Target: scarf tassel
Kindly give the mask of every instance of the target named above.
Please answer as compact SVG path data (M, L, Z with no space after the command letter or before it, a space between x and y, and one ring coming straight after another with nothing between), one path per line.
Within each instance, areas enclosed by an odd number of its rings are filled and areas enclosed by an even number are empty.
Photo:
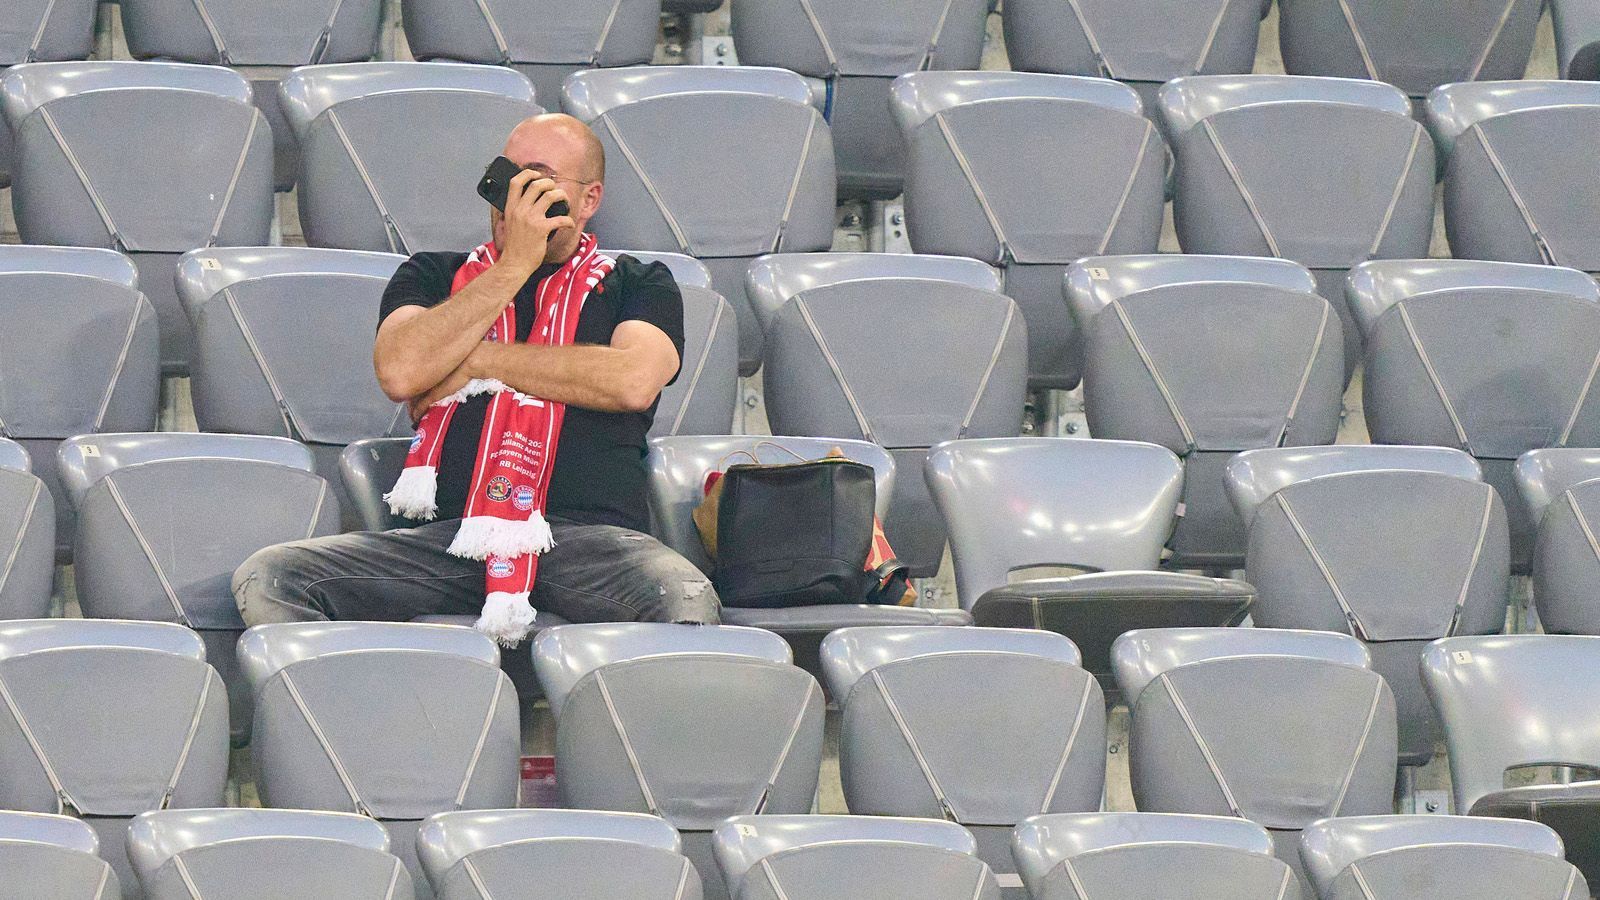
M543 553L555 545L549 524L537 510L526 520L513 520L490 516L471 516L463 519L448 551L452 556L486 561L491 556L511 558Z
M535 612L531 606L529 592L508 592L496 591L488 594L480 617L475 624L475 629L492 638L502 647L512 648L525 639L534 624Z
M416 520L431 521L436 517L438 508L436 500L437 482L437 471L435 466L420 465L404 468L390 492L384 494L382 498L388 505L391 514Z

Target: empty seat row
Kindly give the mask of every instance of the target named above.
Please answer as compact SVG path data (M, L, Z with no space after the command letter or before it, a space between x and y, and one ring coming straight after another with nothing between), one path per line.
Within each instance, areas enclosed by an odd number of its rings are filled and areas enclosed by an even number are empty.
M1098 811L1104 786L1106 709L1098 684L1066 637L1018 629L877 627L839 629L822 642L823 674L841 709L840 774L851 813L947 820L967 828L964 847L998 877L1000 896L1018 897L1030 865L1014 848L1013 828L1035 815ZM729 897L715 872L731 855L716 833L730 816L802 815L813 805L822 750L823 689L774 634L738 627L613 624L548 628L534 640L532 658L556 721L557 787L569 808L653 814L671 824L708 897ZM255 704L252 750L261 803L266 807L356 813L382 823L420 894L440 837L422 821L440 811L512 808L517 798L517 698L490 639L465 628L415 624L307 623L256 627L241 637L239 654ZM1336 633L1262 629L1158 629L1126 633L1112 651L1118 686L1132 701L1130 760L1134 798L1141 811L1247 818L1305 887L1318 871L1296 853L1304 831L1326 818L1388 814L1394 797L1396 739L1394 698L1360 641ZM129 819L150 810L220 807L227 770L226 691L194 635L172 624L28 619L1 628L0 808L82 817L127 890L142 853L125 853ZM1497 815L1536 790L1545 804L1561 800L1578 840L1592 828L1596 801L1585 784L1500 790L1504 770L1541 761L1593 767L1600 752L1589 729L1553 727L1557 722L1592 718L1579 703L1600 677L1594 637L1529 636L1445 639L1427 648L1422 669L1448 736L1458 811ZM769 886L807 867L762 865ZM970 893L981 869L967 864ZM475 834L495 827L487 813Z
M999 266L1029 325L1032 387L1071 388L1082 365L1058 288L1064 268L1084 256L1153 252L1161 233L1165 147L1173 149L1177 232L1186 252L1279 256L1312 268L1324 296L1336 301L1346 270L1368 259L1425 257L1431 233L1436 144L1444 160L1447 229L1457 256L1599 269L1590 204L1571 194L1594 182L1591 158L1580 151L1600 109L1600 87L1568 82L1498 82L1445 86L1429 99L1431 135L1410 118L1410 102L1397 88L1369 82L1284 76L1194 76L1171 81L1158 95L1159 129L1132 89L1104 79L1000 72L920 72L894 80L886 102L906 142L907 233L918 252L964 256ZM5 110L21 149L14 203L23 241L122 248L135 258L162 323L164 368L179 373L188 365L190 328L169 285L178 254L201 247L266 244L271 222L266 122L248 106L253 93L242 77L218 67L126 62L33 64L15 67L5 76ZM612 160L607 202L592 224L606 245L693 255L704 262L740 324L740 374L752 374L762 361L763 321L744 285L748 263L761 253L827 250L833 239L835 141L813 89L795 73L762 68L658 67L577 73L567 80L561 107L593 125ZM297 68L282 84L282 106L302 152L299 204L305 235L311 245L397 253L470 247L485 233L484 209L469 186L515 121L538 110L527 79L507 69L440 63L354 63ZM1336 302L1345 330L1347 368L1354 368L1355 323ZM138 153L108 135L139 133ZM710 196L701 187L714 181L726 189Z

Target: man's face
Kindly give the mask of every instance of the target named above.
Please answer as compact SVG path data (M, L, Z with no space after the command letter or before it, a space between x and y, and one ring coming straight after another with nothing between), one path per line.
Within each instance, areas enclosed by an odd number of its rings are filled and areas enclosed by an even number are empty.
M591 179L591 164L586 157L585 144L571 129L584 126L557 121L531 120L514 129L502 154L524 169L532 170L556 182L556 187L567 199L576 228L562 228L550 235L545 258L546 263L563 262L576 251L579 236L598 208L603 191L600 181ZM492 232L497 243L502 240L503 218L502 212L491 207Z

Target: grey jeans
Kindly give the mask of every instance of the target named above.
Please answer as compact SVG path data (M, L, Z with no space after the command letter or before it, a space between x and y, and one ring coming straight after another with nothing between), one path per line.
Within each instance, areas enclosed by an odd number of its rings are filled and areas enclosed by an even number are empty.
M460 520L453 519L385 532L354 532L280 544L259 550L239 567L232 580L233 593L246 625L317 620L404 621L426 615L478 615L485 599L485 563L449 555L447 551ZM531 602L535 609L553 613L573 622L646 621L712 624L719 622L719 602L707 578L696 566L649 535L614 526L578 524L551 517L555 546L541 556Z

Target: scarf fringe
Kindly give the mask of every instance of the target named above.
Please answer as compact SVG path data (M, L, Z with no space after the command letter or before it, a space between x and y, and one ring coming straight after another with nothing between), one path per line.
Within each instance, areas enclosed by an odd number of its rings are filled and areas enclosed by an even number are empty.
M437 488L437 472L435 466L411 466L403 469L391 491L381 497L388 505L391 514L416 520L431 521L437 516L436 492Z
M464 402L471 397L483 394L511 390L508 386L498 379L471 379L458 391L434 403L433 406L447 406L451 404Z
M541 554L555 545L549 524L538 511L534 511L527 520L513 520L490 516L473 516L463 519L448 550L451 555L478 560L485 560L494 555L513 559L530 554Z
M494 639L501 647L508 648L514 647L526 638L533 626L536 615L529 601L530 592L504 592L496 591L488 594L480 617L474 625L476 630Z

